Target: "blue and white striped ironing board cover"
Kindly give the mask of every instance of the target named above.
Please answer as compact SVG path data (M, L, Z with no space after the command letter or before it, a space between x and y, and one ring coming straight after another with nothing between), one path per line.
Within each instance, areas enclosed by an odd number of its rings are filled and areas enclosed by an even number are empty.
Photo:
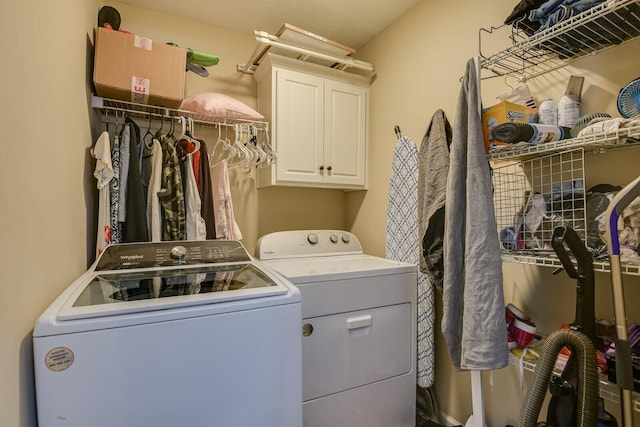
M386 228L386 258L418 265L421 247L421 236L419 236L418 205L418 175L419 169L418 152L414 141L407 137L401 137L396 144L393 156L389 190L389 199ZM433 288L426 275L418 270L417 288L417 384L421 387L426 388L432 386L434 379L434 317Z

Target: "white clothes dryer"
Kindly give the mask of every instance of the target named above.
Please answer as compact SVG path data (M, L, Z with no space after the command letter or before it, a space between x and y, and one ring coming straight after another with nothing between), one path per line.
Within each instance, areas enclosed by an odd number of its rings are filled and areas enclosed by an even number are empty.
M392 427L415 427L416 349L416 300L417 266L364 254L359 240L350 232L334 230L295 230L268 234L259 239L255 256L299 287L302 295L303 426L308 427Z
M40 427L109 427L120 426L153 427L163 426L298 427L302 425L301 344L301 297L296 287L250 256L238 241L187 241L117 245L108 247L91 268L64 291L36 322L33 335L38 420Z

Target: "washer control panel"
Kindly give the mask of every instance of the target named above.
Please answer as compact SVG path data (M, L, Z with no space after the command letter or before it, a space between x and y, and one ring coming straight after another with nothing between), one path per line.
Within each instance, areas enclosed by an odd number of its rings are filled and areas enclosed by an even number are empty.
M248 262L251 258L241 243L237 241L215 240L207 240L205 241L171 241L152 243L131 243L108 246L99 258L95 271L116 270L187 265L238 262Z
M293 230L268 234L260 238L257 244L255 254L256 258L263 260L268 259L289 258L315 256L320 256L356 254L363 254L362 246L356 236L349 232L338 230Z

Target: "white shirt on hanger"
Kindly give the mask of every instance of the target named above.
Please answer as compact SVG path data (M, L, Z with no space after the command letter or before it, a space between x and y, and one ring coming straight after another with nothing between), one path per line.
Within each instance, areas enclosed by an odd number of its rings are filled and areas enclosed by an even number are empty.
M204 219L201 215L201 199L198 190L193 165L193 157L191 153L187 153L185 162L186 166L186 180L185 184L186 190L185 198L186 220L186 234L187 240L206 240L206 224Z
M99 256L106 247L110 244L111 238L110 213L110 198L109 183L114 176L114 172L111 160L111 152L110 141L108 132L104 131L97 140L92 150L92 155L96 160L96 164L94 174L97 180L97 187L99 191L99 200L96 247L96 256Z
M151 174L149 182L147 197L147 206L146 210L148 231L149 237L152 242L158 242L162 240L162 217L161 208L158 193L161 189L162 161L162 147L157 139L152 139L151 168Z

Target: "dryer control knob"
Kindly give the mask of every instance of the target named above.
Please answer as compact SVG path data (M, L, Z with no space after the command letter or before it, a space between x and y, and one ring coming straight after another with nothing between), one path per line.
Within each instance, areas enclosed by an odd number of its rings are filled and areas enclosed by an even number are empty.
M349 235L346 235L346 234L342 236L342 241L345 243L349 243L350 239Z
M312 233L307 236L307 240L310 244L314 245L318 243L318 235L314 233Z
M337 243L339 239L338 240L338 236L334 234L330 236L330 241L335 244Z
M187 253L187 251L186 247L182 246L176 246L171 249L170 254L171 258L178 260L182 260L186 257Z

